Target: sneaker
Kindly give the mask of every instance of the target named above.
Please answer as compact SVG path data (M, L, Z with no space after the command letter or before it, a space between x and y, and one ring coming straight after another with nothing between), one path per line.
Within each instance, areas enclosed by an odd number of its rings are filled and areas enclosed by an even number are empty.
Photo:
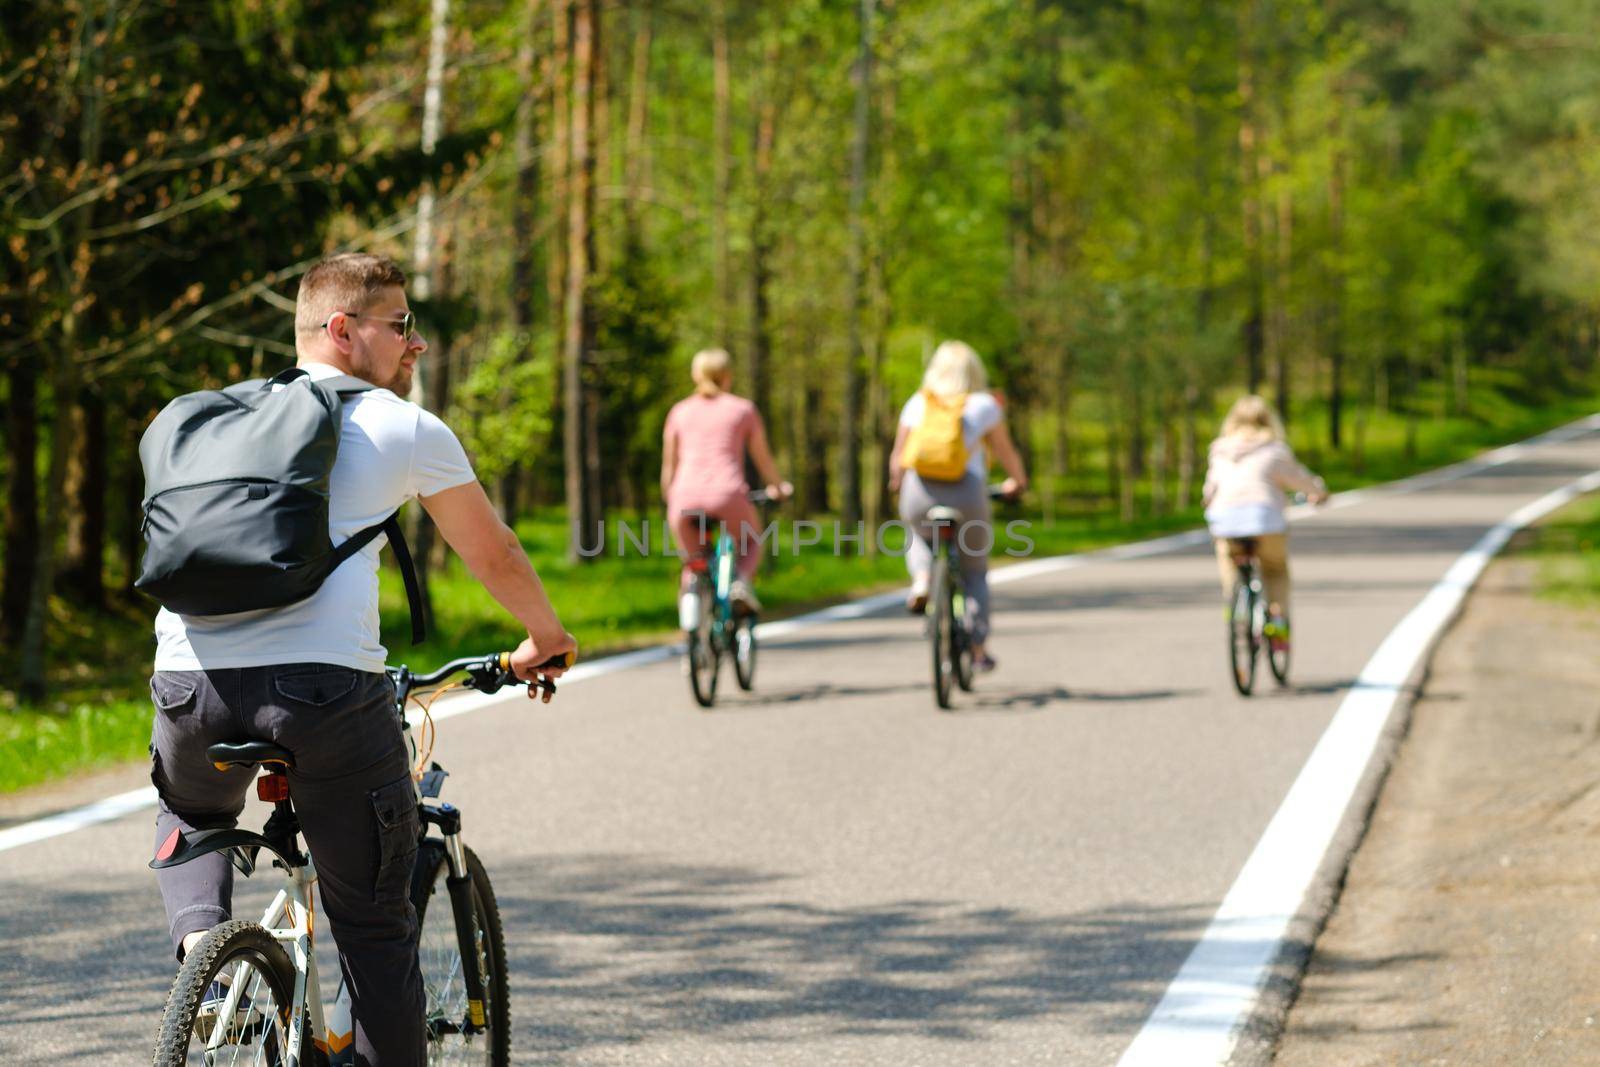
M1290 640L1290 631L1287 619L1281 616L1272 616L1264 623L1262 631L1263 637L1267 639L1273 651L1283 651L1289 648Z
M993 671L997 666L997 661L990 655L986 653L974 654L973 663L973 668L976 673L988 673Z
M195 1035L203 1041L209 1041L231 987L219 980L213 980L209 985L196 1014L194 1028ZM249 995L241 993L227 1037L230 1042L236 1042L250 1021L252 1013Z
M920 615L924 614L928 600L928 591L925 583L918 582L913 584L906 602L907 612L912 615Z
M758 614L761 609L761 605L750 584L743 580L735 580L731 585L730 598L735 608L749 614Z

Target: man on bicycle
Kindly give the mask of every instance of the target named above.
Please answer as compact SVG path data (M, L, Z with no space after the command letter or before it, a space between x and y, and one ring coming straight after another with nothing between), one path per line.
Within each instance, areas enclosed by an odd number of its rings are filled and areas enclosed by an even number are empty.
M312 596L284 607L205 617L158 612L152 695L155 706L152 777L159 793L156 847L187 831L234 825L255 772L249 768L215 769L205 751L212 742L258 739L281 745L295 755L288 775L351 999L357 1064L417 1065L425 1061L424 997L408 883L420 833L409 757L396 716L378 619L378 541L335 568ZM329 529L335 544L392 514L406 499L417 498L474 575L528 632L511 659L518 677L533 679L536 666L574 649L516 536L499 520L455 435L440 419L406 400L416 362L428 348L406 303L405 276L394 262L374 254L342 254L323 260L303 276L296 302L296 362L314 380L358 391L344 398L342 432L330 480ZM172 939L180 961L209 928L231 917L232 869L224 852L215 852L157 872Z

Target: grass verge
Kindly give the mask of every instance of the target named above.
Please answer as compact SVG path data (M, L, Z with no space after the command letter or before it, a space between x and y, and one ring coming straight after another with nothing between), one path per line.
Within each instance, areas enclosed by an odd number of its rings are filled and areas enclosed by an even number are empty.
M1594 549L1600 542L1600 494L1591 494L1570 504L1537 528L1534 537L1522 551L1525 557L1536 560L1538 564L1536 593L1542 598L1572 605L1592 607L1600 602L1600 556Z

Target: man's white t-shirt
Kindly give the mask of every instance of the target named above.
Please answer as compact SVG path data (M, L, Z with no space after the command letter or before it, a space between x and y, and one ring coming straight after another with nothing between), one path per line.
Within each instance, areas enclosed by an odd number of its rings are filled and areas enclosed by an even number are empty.
M178 615L163 608L157 613L155 670L198 670L309 662L334 664L368 672L382 672L387 656L379 636L378 565L386 537L380 535L332 572L313 596L288 606L217 616ZM343 401L344 419L338 455L330 477L330 535L335 546L366 527L381 523L407 499L430 495L476 480L471 465L457 437L438 417L384 389L372 389ZM312 378L342 388L360 388L364 383L324 364L302 364Z
M974 392L967 395L961 417L964 441L970 454L966 472L974 475L980 480L986 479L988 474L988 458L982 443L984 436L1003 420L1003 412L998 402L989 392ZM923 419L927 402L920 389L904 404L898 425L913 430Z

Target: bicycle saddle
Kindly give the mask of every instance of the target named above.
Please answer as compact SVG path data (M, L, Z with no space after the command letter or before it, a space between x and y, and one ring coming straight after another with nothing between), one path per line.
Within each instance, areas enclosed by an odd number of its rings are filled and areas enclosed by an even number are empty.
M265 763L277 763L289 767L294 767L294 756L290 751L278 745L264 741L250 740L234 742L218 742L207 747L207 756L219 770L234 766L242 766Z
M964 521L964 514L958 509L946 506L936 506L928 510L926 517L929 522L946 522L959 524Z

